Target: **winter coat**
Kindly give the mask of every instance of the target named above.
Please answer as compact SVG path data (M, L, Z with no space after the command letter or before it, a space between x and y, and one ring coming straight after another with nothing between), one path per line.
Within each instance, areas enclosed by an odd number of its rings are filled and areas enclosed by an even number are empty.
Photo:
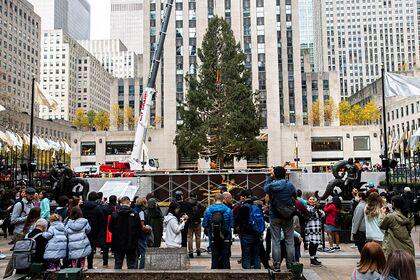
M231 209L224 204L222 203L217 203L208 207L204 215L204 217L202 223L203 228L204 228L207 233L209 238L209 242L211 243L211 221L214 213L217 212L222 212L223 214L224 224L226 231L229 234L225 237L227 241L232 239L232 230L234 227L234 219L233 214ZM239 208L238 211L239 213Z
M352 220L352 225L351 234L354 235L358 233L356 232L366 232L365 217L364 213L366 205L366 202L362 200L361 200L357 206L354 212Z
M44 259L49 260L57 260L65 258L67 254L67 234L64 223L57 221L51 224L47 232L44 232L43 235L48 241L45 251L44 255Z
M336 222L335 221L337 216L340 211L336 206L335 204L329 204L324 207L324 211L326 215L326 220L325 224L328 225L336 226Z
M411 231L414 226L414 218L412 214L407 217L402 214L398 209L394 213L389 214L385 217L380 225L380 229L385 230L384 239L382 246L384 250L385 256L389 256L392 251L399 249L404 250L410 253L415 257L415 249L413 241L411 237Z
M112 239L112 234L109 230L109 224L111 217L111 215L119 209L120 208L116 205L111 205L109 204L103 207L103 214L105 221L103 231L104 234L102 236L102 244L111 243Z
M115 252L125 252L129 251L136 250L137 246L138 239L139 233L141 229L141 224L139 216L134 210L127 206L123 206L111 215L109 226L109 230L112 234L112 250Z
M88 236L90 242L93 248L102 245L101 243L102 239L103 241L105 220L103 215L102 206L98 205L96 201L85 201L81 207L83 213L83 217L87 219L91 228L91 230Z
M314 206L308 205L307 209L309 213L309 214L305 228L305 241L308 245L310 243L317 244L321 244L322 240L321 238L322 236L322 221L321 223L322 216L321 212Z
M171 213L168 213L168 215L164 217L164 226L166 234L165 243L168 248L181 248L182 238L181 231L184 229L185 225L185 220L180 223L179 223L177 218Z
M68 240L68 258L71 260L82 258L88 256L92 251L92 249L87 235L91 230L88 220L84 218L80 218L76 220L69 219L65 227L67 232Z
M146 225L148 225L152 227L153 234L154 238L154 242L152 247L160 247L163 233L163 216L162 212L160 208L156 203L156 199L152 198L148 200L148 207L146 210Z
M279 204L286 205L293 205L294 203L292 197L296 195L296 190L293 184L287 180L283 179L284 180L275 180L271 177L269 177L266 182L264 186L264 192L270 196L270 200L276 199ZM278 213L270 206L270 219L279 219L280 217Z
M44 258L43 258L47 243L47 240L42 234L38 236L35 239L36 244L35 245L35 253L33 261L35 263L44 263ZM29 233L27 236L29 238L33 238L40 233L42 233L42 231L36 228L30 232Z

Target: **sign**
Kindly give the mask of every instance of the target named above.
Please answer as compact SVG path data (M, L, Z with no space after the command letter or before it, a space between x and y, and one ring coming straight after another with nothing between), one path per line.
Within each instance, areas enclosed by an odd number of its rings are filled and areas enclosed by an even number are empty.
M108 181L101 187L102 188L98 191L103 193L103 197L107 197L108 199L111 195L115 195L118 199L119 198L126 196L130 198L130 200L133 200L139 188L139 186L135 185L131 185L131 182L123 181Z

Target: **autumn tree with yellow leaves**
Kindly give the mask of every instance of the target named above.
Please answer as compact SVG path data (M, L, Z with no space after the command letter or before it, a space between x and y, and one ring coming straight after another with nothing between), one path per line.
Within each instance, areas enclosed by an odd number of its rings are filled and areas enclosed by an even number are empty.
M73 120L73 124L79 129L81 129L85 128L89 126L89 121L85 111L83 108L78 108L77 110L76 108L75 116Z
M124 123L124 113L123 109L120 108L118 104L113 104L111 110L111 117L110 117L112 125L117 128L121 127Z
M313 102L310 108L309 113L309 119L310 123L314 126L319 126L320 124L320 104L318 100L314 102Z
M94 121L96 130L101 131L108 130L110 125L110 120L109 113L101 111L97 115L96 113L95 119Z
M363 108L357 104L352 107L348 101L344 100L339 105L339 109L340 125L344 126L347 125L362 125L367 123L376 121L381 118L381 113L378 107L374 101L371 101L364 106Z
M127 107L125 110L125 120L127 121L127 125L129 129L129 130L133 130L135 126L135 116L132 108L131 107Z
M330 98L324 102L324 116L325 124L327 125L331 125L331 124L337 117L337 108L335 103L333 99Z

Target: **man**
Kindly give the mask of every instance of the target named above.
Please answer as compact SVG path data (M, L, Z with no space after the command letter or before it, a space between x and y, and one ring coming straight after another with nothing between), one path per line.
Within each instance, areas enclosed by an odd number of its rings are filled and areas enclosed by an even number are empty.
M87 219L92 230L88 233L88 237L92 248L92 253L87 257L88 265L88 269L93 269L93 260L96 249L96 247L100 247L103 239L104 230L104 226L105 222L102 208L97 202L98 197L96 192L91 192L88 196L88 201L82 202L81 209L83 213L83 217Z
M141 222L138 214L130 207L131 203L129 197L123 197L121 200L121 207L111 215L109 226L109 230L112 234L112 251L114 252L115 264L114 269L122 269L124 258L127 257L127 269L136 269L137 265L137 252L138 236L141 229Z
M48 227L48 221L42 218L40 220L39 218L35 224L35 228L28 234L28 238L32 238L36 236L35 241L36 241L35 252L34 263L44 263L44 258L43 258L46 246L48 242L48 240L41 235L37 236L38 234L46 231Z
M231 193L227 192L225 192L223 193L224 197L224 204L231 209L233 209L233 199Z
M212 262L211 269L230 269L230 250L231 246L232 230L234 223L232 212L227 206L223 204L224 195L219 193L215 197L215 204L207 208L203 220L202 225L208 233L212 256Z
M277 166L271 172L271 176L268 178L264 188L265 193L269 195L270 203L270 223L272 242L272 247L273 267L276 272L280 272L280 265L281 249L280 245L281 239L281 230L283 230L286 245L287 265L290 266L294 261L295 250L294 245L293 217L295 214L295 204L293 198L296 198L296 190L292 183L285 179L286 175L286 171L283 167Z
M187 214L189 218L187 222L188 238L188 245L189 257L192 258L194 257L193 244L193 237L195 234L196 246L196 252L197 256L201 255L200 247L201 249L201 220L204 214L205 208L201 203L197 201L197 195L195 192L191 192L190 197L187 201L188 205L189 203L190 213Z
M260 234L255 231L252 226L252 222L250 220L250 215L254 202L252 198L252 192L248 189L242 190L241 194L245 199L242 205L243 206L239 209L237 221L239 223L235 225L239 230L241 244L242 260L242 268L247 269L251 269L252 267L255 269L261 269L260 256ZM262 211L261 212L261 218L263 218Z

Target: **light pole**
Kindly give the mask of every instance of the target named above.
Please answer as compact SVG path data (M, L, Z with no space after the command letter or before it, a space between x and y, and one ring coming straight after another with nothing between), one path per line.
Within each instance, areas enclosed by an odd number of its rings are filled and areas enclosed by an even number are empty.
M32 88L31 105L30 126L30 135L29 152L28 173L28 183L29 187L32 187L33 176L32 172L33 154L33 144L34 124L34 111L35 91L35 86L36 78L34 74L33 73L32 80Z

